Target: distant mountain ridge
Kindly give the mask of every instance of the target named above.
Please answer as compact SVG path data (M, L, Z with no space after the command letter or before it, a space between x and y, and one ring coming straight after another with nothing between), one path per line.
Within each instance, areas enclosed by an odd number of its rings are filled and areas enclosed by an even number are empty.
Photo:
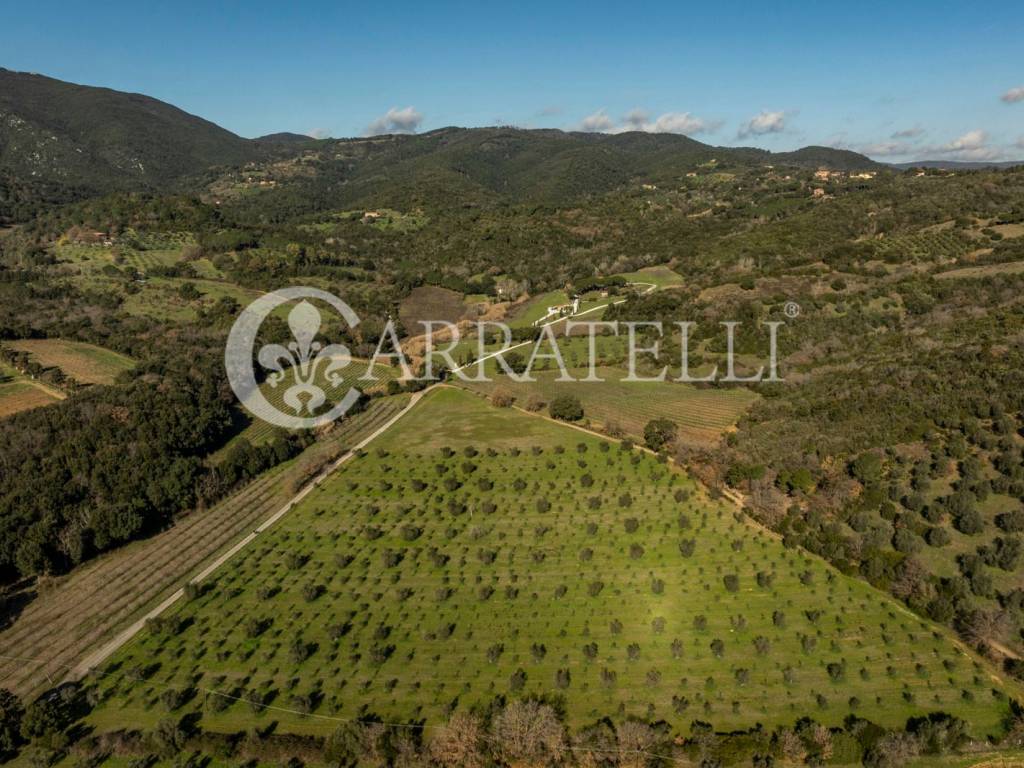
M921 160L903 163L889 163L889 167L901 170L907 170L915 168L926 168L956 170L974 170L990 168L1009 168L1024 165L1024 159L1013 161L992 162L984 161L956 161L934 160Z
M752 148L713 147L682 135L634 132L617 134L565 132L556 129L444 128L421 134L349 139L316 139L287 131L249 140L153 97L60 81L41 75L0 69L0 220L26 218L42 206L113 191L201 191L212 167L234 167L313 152L320 161L321 178L307 185L315 196L350 200L400 199L414 185L421 194L463 193L476 200L490 197L563 202L582 195L604 192L637 178L676 175L710 162L830 167L839 170L884 168L861 154L822 147L808 147L792 152L774 153Z
M288 144L307 143L317 141L317 139L308 135L294 133L292 132L276 132L278 133L269 134L253 139L257 142L283 144Z

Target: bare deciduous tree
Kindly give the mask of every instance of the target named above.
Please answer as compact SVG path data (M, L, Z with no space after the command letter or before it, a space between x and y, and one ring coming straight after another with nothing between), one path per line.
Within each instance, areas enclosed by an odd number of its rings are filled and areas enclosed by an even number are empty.
M1006 635L1009 629L1009 621L1005 612L995 609L979 609L971 612L962 625L961 631L965 638L974 645L983 646L995 642L1000 642Z
M490 401L492 406L503 408L511 407L515 400L514 394L507 388L498 386L491 393Z
M787 728L780 731L778 735L778 743L781 754L785 760L797 763L802 762L806 753L803 742L797 734L791 729Z
M446 726L436 732L429 744L429 752L434 761L447 768L483 768L487 763L484 745L484 733L480 718L468 713L456 712L449 720Z
M572 756L579 768L606 768L613 764L613 760L618 751L615 731L608 722L603 721L580 731L573 739Z
M833 753L833 743L831 731L823 725L819 724L815 724L811 731L811 739L817 750L818 756L823 762L827 762L831 757Z
M645 768L653 763L652 751L658 741L658 734L646 723L633 720L628 720L618 726L616 731L618 767L623 768Z
M504 762L513 768L540 768L559 763L567 751L567 747L564 729L552 708L534 701L513 701L494 717L492 729L496 749Z

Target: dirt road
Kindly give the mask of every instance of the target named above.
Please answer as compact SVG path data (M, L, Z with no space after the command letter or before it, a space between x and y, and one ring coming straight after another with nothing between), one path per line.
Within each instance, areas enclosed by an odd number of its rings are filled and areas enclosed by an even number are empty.
M327 477L352 458L367 445L391 427L417 404L428 390L423 390L413 394L407 406L375 430L310 481L283 506L263 522L252 532L236 543L207 565L195 578L194 582L202 582L247 546L317 488ZM147 621L158 616L184 596L183 588L176 591L157 606L131 624L107 643L85 657L72 671L68 678L79 679L99 665L134 637L145 625Z
M0 632L0 686L27 698L62 680L72 670L80 672L101 656L99 649L113 649L112 635L117 631L123 643L127 634L121 629L161 606L171 605L178 589L200 574L207 574L211 563L235 542L295 503L295 485L308 475L310 467L321 466L341 450L364 444L366 436L378 434L392 424L408 403L404 397L375 400L367 410L339 423L328 438L313 445L295 460L271 469L214 507L186 515L167 530L148 539L134 542L84 564L65 577L36 585L40 593L14 615L10 625Z

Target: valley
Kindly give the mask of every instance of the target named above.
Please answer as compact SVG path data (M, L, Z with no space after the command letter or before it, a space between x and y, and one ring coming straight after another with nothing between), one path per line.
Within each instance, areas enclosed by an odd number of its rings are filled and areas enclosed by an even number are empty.
M696 138L643 119L602 129L446 126L337 139L276 132L251 140L150 97L0 69L0 758L18 766L452 768L1016 765L1024 734L1024 166L1003 163L888 165L841 145L778 149L796 134L753 127ZM262 319L239 366L227 340L248 305L282 288L316 288L346 302L358 323L315 296L284 302ZM323 415L353 387L359 396L338 422L285 430L250 413L233 378L246 365L268 405L287 417ZM779 377L745 380L767 363L774 327ZM429 352L424 327L457 325L457 343L442 332ZM589 336L569 321L616 323ZM388 120L412 120L414 110L395 107ZM738 145L766 137L776 151Z

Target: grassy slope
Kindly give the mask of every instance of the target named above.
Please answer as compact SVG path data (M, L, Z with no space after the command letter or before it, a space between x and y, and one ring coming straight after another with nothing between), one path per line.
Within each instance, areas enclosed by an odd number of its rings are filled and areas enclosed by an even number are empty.
M548 402L558 394L572 394L579 398L584 407L585 418L604 429L613 422L632 437L642 437L645 424L653 418L667 418L678 424L680 437L686 442L701 445L716 441L724 431L732 427L746 409L758 398L747 388L699 389L691 385L671 382L645 382L625 383L621 381L628 373L623 369L598 367L595 372L605 382L558 382L558 370L534 372L534 383L517 383L505 376L496 376L493 382L469 385L478 391L489 392L496 387L503 387L513 392L521 406L534 394ZM570 373L578 379L587 376L587 369L572 369ZM567 366L572 364L571 358L566 354Z
M112 384L118 374L133 367L135 361L124 355L92 344L56 339L26 339L6 343L11 348L28 352L44 367L58 367L81 383Z
M509 322L510 327L526 327L530 326L547 315L548 307L567 304L570 300L568 294L562 290L556 290L530 298L527 303L517 310Z
M318 412L326 411L346 395L350 387L355 387L366 393L375 393L383 390L389 380L398 378L401 374L401 370L379 363L375 365L371 379L365 380L360 379L367 373L368 361L354 360L338 372L342 377L342 382L335 387L325 377L326 366L322 365L316 369L315 382L324 390L327 400ZM264 443L272 437L276 429L274 425L254 417L252 423L213 456L224 455L238 438L244 438L254 445ZM291 409L284 404L284 396L289 386L295 384L295 373L293 368L287 371L284 379L275 386L271 386L269 382L265 382L261 388L268 401L278 409L286 413L291 413Z
M423 717L436 722L451 701L465 707L510 692L510 676L519 668L527 673L523 694L553 694L557 669L570 670L571 684L563 693L570 720L577 725L601 715L665 718L681 729L695 717L725 728L790 721L809 712L829 724L841 722L857 696L856 711L884 724L900 724L910 715L939 707L967 718L978 734L995 729L1002 707L990 691L1003 685L935 629L860 582L841 577L813 558L782 548L773 537L734 518L730 506L709 500L689 479L646 456L600 450L601 439L513 411L497 411L464 392L449 388L435 392L367 455L345 468L216 576L216 587L176 613L189 624L177 637L145 633L114 659L101 683L104 701L90 719L100 729L153 724L167 713L158 698L169 687L210 689L239 695L250 688L273 693L273 706L294 709L296 696L313 695L319 720L278 711L256 713L241 701L202 716L206 727L237 730L278 721L280 730L324 732L334 728L330 715L352 716L367 708L390 719ZM468 476L463 453L445 460L439 449L492 446L499 455L473 457L476 470ZM297 664L290 649L297 637L313 652ZM677 548L680 538L696 539L696 554L684 559ZM842 682L831 682L825 665L846 662ZM752 646L755 636L768 637L772 651L759 657ZM459 477L465 484L452 494L440 486L443 477ZM251 619L270 622L255 639L245 629ZM740 590L728 593L722 582L726 574L738 574ZM310 557L300 568L285 564L289 552ZM581 649L590 641L598 644L596 659L587 662ZM725 642L724 656L716 658L709 645L715 637ZM772 587L757 586L758 571L775 575ZM205 690L178 712L203 708ZM323 588L312 603L302 596L307 584ZM399 535L405 525L422 529L415 541ZM399 564L386 564L385 549L404 554ZM497 660L488 661L488 648L498 642L504 647ZM785 613L785 628L773 626L772 611ZM625 489L634 497L629 509L617 502ZM629 516L639 521L635 534L623 530ZM483 563L481 549L497 552L493 564ZM447 504L454 497L467 507L454 514ZM429 556L434 549L450 558L443 566ZM491 479L494 490L480 491L478 478ZM534 642L546 646L542 659L530 651ZM801 650L801 636L813 639L814 650ZM391 647L387 660L374 659L374 651ZM617 676L611 686L602 682L602 669ZM542 513L535 504L542 496L553 506ZM682 658L673 658L672 640L680 640ZM429 483L423 492L411 488L413 478ZM588 589L597 580L605 586L595 598ZM498 511L486 515L482 502L494 501ZM600 509L587 506L590 496L602 497ZM665 581L661 595L651 588L655 578ZM698 614L707 618L706 630L694 627ZM628 646L638 644L638 660L630 660ZM686 514L691 528L680 530L679 515ZM582 475L594 476L593 487L583 488ZM344 567L335 559L345 554L355 559ZM815 694L824 696L824 708L816 711ZM593 550L591 561L580 561L584 548ZM643 546L643 554L631 557L631 545ZM692 495L677 502L677 489Z

